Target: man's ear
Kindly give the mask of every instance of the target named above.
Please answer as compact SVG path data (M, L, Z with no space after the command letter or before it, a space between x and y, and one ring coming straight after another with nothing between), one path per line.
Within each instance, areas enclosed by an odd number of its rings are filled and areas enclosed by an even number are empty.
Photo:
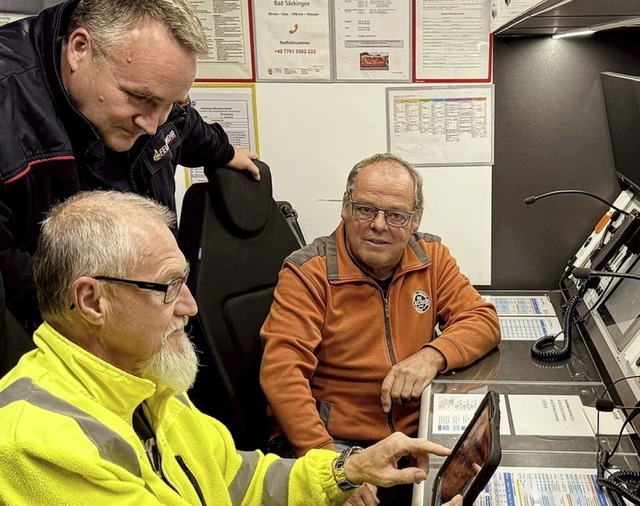
M83 319L94 325L104 325L107 319L108 301L105 292L98 280L88 276L84 276L75 280L72 286L73 307Z
M413 234L417 232L419 228L422 216L422 213L418 214L414 214L411 219L410 230L411 230L411 234Z
M348 217L348 212L347 210L349 203L347 196L347 192L345 192L343 196L343 201L341 209L341 216L342 220L346 220Z
M69 67L72 72L76 71L81 64L85 61L89 61L92 57L91 38L86 29L82 28L78 28L71 33L65 47L64 57L66 57Z

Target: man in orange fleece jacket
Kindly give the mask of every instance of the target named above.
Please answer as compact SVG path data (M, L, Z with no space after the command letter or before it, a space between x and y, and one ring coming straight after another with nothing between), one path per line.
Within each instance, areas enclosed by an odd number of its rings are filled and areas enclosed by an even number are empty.
M341 212L342 221L332 236L320 238L287 258L281 271L273 305L261 333L264 345L261 383L278 427L293 452L300 457L315 448L340 448L344 445L367 446L397 431L414 436L418 430L420 393L438 373L466 366L482 357L500 342L500 329L495 308L484 300L460 271L453 257L437 236L417 232L423 209L422 177L410 164L392 154L378 154L359 162L349 174Z

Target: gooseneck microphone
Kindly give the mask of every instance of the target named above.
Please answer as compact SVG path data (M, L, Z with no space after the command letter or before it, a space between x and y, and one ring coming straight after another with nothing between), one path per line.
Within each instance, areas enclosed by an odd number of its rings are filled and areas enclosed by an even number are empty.
M638 410L638 405L632 406L628 406L620 405L615 403L611 400L605 399L598 399L595 403L595 409L600 412L613 412L614 409L633 409Z
M584 195L589 196L605 204L620 213L628 216L630 213L619 208L597 195L584 190L570 189L561 189L537 195L530 196L524 199L524 203L527 205L531 205L537 201L543 199L547 197L564 194L580 194Z
M625 278L640 280L640 275L631 273L620 273L604 271L594 271L587 268L577 267L572 270L572 275L577 279L590 279L600 277Z

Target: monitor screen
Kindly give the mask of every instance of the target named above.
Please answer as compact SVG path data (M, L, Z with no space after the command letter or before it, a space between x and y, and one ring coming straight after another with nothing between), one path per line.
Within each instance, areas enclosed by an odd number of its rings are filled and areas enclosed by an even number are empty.
M601 76L606 110L616 171L622 183L624 188L630 187L636 190L640 190L640 77L610 72L602 72Z
M597 310L607 328L612 339L619 351L623 349L633 337L637 333L638 325L640 325L640 281L633 279L620 279L606 298L603 303L598 306ZM627 272L635 274L640 274L640 258L638 258Z

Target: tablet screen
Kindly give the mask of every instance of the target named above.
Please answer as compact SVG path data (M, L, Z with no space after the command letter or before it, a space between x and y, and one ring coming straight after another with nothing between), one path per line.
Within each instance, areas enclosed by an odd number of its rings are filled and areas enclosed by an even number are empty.
M448 501L458 494L464 495L468 490L474 479L481 471L490 457L491 441L491 405L485 401L482 411L476 418L473 426L469 427L445 464L447 468L441 469L440 476L436 489L436 499L434 503L438 505Z

